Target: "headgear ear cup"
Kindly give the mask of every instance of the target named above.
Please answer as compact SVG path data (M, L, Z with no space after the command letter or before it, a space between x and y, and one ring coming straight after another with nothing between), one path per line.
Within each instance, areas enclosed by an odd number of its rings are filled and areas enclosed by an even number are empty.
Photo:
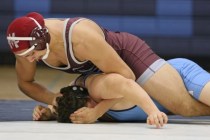
M34 29L31 33L31 37L33 37L36 39L31 41L30 40L30 45L33 46L33 45L35 46L35 50L42 50L47 49L45 54L42 58L43 60L47 58L49 54L50 50L49 50L50 34L48 33L48 29L44 27L43 29L42 27L34 18L30 17L28 18L30 18L36 23L38 27Z
M36 28L32 31L30 36L35 38L35 40L31 40L30 43L31 46L35 45L35 50L42 50L46 49L47 46L45 45L50 42L50 34L48 32L47 28L38 29L38 27Z

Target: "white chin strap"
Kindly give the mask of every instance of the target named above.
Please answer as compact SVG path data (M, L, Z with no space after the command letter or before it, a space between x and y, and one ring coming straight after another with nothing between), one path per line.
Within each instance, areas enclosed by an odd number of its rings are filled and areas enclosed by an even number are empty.
M48 58L50 52L49 45L50 44L46 43L46 51L45 55L42 56L42 60L44 60Z
M50 52L49 45L50 44L46 43L46 53L42 56L42 60L44 60L48 58ZM19 56L24 56L25 55L36 48L35 47L34 45L27 50L19 54L15 54Z
M49 45L50 44L46 43L46 51L45 55L42 56L42 60L44 60L48 58L50 52ZM34 44L32 47L25 51L19 54L15 54L19 56L24 56L25 55L36 48L35 47Z
M33 46L29 48L29 49L19 54L17 54L15 55L22 56L23 56L35 49L35 48L34 44Z

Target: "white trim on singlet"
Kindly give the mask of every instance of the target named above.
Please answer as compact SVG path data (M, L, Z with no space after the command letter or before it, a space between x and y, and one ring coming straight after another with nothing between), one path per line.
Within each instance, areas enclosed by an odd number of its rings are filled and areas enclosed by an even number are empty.
M155 74L154 73L158 71L161 67L167 63L164 59L159 59L157 60L147 68L144 72L136 81L138 83L141 85L142 85L149 79L150 79L151 76Z
M71 37L73 29L76 24L82 20L83 20L86 18L82 18L78 20L74 22L73 22L70 28L69 35L69 48L71 57L74 62L78 64L82 64L88 61L89 60L83 61L78 61L74 55L71 41Z
M89 60L83 61L78 61L75 57L73 51L72 44L71 40L72 42L72 37L71 39L73 29L76 24L82 20L84 20L87 18L82 18L78 20L74 22L73 22L69 30L69 47L70 55L73 61L78 64L82 64L87 62ZM52 68L60 70L66 70L70 68L71 67L69 61L69 59L67 53L66 49L67 50L66 38L65 34L66 36L66 27L69 20L69 18L65 20L64 23L63 35L64 43L65 54L68 61L68 63L67 67L56 67L49 64L44 60L43 61L46 65ZM105 36L103 32L103 34L105 40Z
M66 44L67 46L66 41L66 35L65 37L66 30L66 26L69 20L69 18L65 20L64 23L63 33L64 47L65 54L67 59L68 59L68 56L66 50L67 47ZM64 70L71 68L70 67L69 60L68 63L67 67L56 67L49 64L44 60L42 61L48 66L55 69ZM72 43L70 42L69 42L70 44Z

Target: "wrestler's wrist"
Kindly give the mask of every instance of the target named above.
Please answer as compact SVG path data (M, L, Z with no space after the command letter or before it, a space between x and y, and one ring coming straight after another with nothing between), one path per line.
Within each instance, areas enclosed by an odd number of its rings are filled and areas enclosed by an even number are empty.
M55 107L56 106L48 105L48 109L50 110L50 119L53 120L57 118L57 113Z
M104 112L101 110L102 109L96 106L94 108L94 112L95 116L97 119L103 116Z

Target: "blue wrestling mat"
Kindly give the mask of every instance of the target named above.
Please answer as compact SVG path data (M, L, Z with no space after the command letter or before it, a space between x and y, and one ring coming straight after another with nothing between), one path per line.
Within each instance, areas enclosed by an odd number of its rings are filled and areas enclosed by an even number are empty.
M41 104L41 103L33 101L19 100L0 100L0 121L32 121L32 113L33 109L36 105Z
M21 100L0 100L0 122L9 121L32 121L32 113L35 106L41 104L41 103L35 101ZM210 116L194 117L183 117L175 115L170 115L169 118L169 123L188 124L210 124ZM42 105L44 105L43 103Z

